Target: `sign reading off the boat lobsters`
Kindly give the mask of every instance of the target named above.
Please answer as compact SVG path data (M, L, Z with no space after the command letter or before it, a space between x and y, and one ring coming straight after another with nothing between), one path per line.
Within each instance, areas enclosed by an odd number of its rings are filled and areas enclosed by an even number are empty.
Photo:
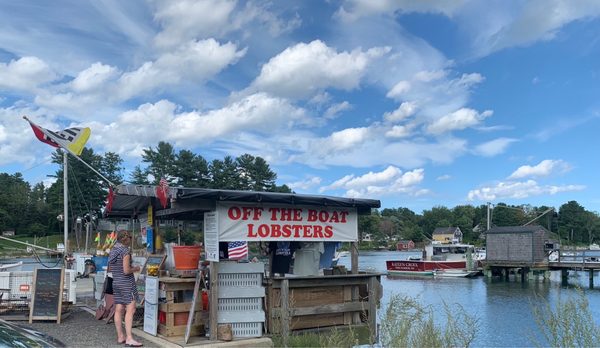
M217 216L220 241L275 241L280 240L303 241L354 241L358 240L357 217L357 208L337 207L315 207L284 205L247 205L236 203L217 203Z

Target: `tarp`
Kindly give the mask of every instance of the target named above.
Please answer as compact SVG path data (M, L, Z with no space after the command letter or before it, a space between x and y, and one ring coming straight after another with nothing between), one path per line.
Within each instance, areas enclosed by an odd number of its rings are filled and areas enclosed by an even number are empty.
M357 214L370 214L372 208L379 208L381 205L379 200L369 199L347 198L330 196L267 192L226 190L199 188L170 187L170 196L177 202L191 202L198 200L217 202L236 202L282 204L309 206L357 208ZM162 210L155 193L155 186L147 185L130 185L121 185L117 187L112 209L106 216L113 217L129 217L140 212L146 212L148 204L152 204L156 211Z

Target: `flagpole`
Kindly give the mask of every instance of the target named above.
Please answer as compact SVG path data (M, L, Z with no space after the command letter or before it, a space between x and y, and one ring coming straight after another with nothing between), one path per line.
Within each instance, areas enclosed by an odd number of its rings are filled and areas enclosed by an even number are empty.
M64 218L64 256L65 268L67 263L68 243L68 227L69 223L68 214L68 179L67 175L68 171L68 163L67 152L63 150L63 200L64 210L63 214Z

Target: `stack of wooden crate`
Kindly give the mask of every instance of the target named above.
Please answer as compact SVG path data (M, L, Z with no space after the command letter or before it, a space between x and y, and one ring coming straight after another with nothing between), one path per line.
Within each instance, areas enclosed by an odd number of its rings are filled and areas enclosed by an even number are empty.
M158 333L166 337L177 336L183 336L185 333L190 310L192 303L192 299L195 282L195 278L160 277L159 281L161 293L165 295L166 303L159 304L159 318ZM190 329L190 335L194 336L205 334L205 324L208 313L202 310L202 301L196 301L194 312L195 316L193 324Z

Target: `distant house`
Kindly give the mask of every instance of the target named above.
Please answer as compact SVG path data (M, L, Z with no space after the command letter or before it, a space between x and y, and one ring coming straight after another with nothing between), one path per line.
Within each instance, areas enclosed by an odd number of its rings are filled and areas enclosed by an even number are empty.
M415 248L415 243L411 240L400 240L396 245L396 249L399 251L403 251L410 250Z
M437 241L443 243L458 243L462 242L463 234L459 227L439 227L434 230L432 235L433 241Z
M540 262L545 261L548 245L552 245L550 232L543 227L538 225L529 225L527 226L512 226L494 227L486 232L486 261L493 262L531 263Z
M8 237L11 236L15 236L15 231L13 230L6 230L2 232L2 236Z
M362 236L362 241L369 242L373 241L372 240L372 235L370 234L364 234L366 235Z

